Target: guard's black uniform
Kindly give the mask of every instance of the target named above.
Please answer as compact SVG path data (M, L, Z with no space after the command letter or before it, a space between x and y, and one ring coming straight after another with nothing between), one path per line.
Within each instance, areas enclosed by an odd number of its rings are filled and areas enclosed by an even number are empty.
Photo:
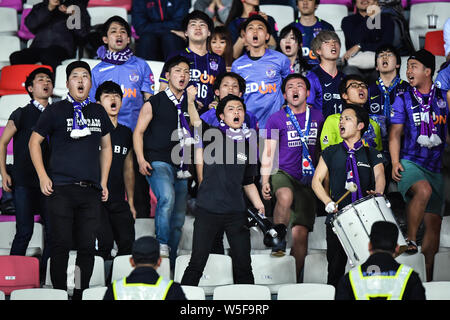
M400 265L388 252L379 252L371 255L366 262L361 265L361 269L364 274L369 268L373 269L373 266L377 266L382 274L395 274L400 266ZM426 300L424 288L418 274L414 270L408 280L403 295L402 300ZM355 298L349 277L349 272L342 277L337 286L335 300L355 300Z

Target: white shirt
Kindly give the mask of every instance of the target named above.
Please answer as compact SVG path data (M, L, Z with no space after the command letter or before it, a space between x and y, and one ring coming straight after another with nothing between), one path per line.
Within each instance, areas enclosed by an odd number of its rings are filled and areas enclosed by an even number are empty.
M445 56L449 56L448 55L450 52L450 18L447 18L447 19L443 27L444 41Z

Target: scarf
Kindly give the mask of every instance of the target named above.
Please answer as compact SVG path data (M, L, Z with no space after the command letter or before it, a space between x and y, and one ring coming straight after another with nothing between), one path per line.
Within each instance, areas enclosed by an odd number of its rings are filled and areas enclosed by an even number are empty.
M98 48L97 53L98 57L104 62L116 65L120 65L123 64L128 61L128 60L133 54L132 50L127 46L126 48L118 52L113 52L107 49L106 46L103 45Z
M310 156L307 143L310 130L311 121L310 120L310 107L308 106L306 107L306 111L304 131L302 131L296 117L289 106L286 104L285 111L287 116L291 121L299 135L302 145L302 177L309 177L312 179L315 170L311 156Z
M251 130L248 128L246 123L244 121L243 123L241 127L242 128L234 129L225 124L224 120L220 120L219 124L219 128L225 135L231 139L236 142L244 140L244 139L248 140L250 138L251 134Z
M352 185L357 187L356 192L351 192L352 198L352 203L359 199L363 197L360 182L355 152L360 149L363 145L362 140L358 140L354 145L352 149L349 148L345 141L341 143L347 152L348 154L346 161L346 168L347 176L345 186L345 190L352 190Z
M168 86L165 91L168 97L174 104L177 109L178 116L177 121L177 128L178 136L180 143L181 149L180 153L181 159L179 168L177 172L177 179L187 179L192 176L188 170L188 166L184 162L185 147L188 145L194 144L195 139L193 139L188 123L181 109L181 106L184 96L181 97L180 101L177 100L175 96L172 92Z
M391 109L390 94L396 87L401 80L398 76L396 76L390 86L387 89L382 80L379 76L377 84L381 92L383 93L384 97L384 108L383 106L384 115L387 122L389 118L390 120Z
M41 112L43 112L45 109L46 108L37 101L32 99L30 102L32 104Z
M438 134L437 129L434 125L432 117L432 109L431 107L435 92L434 83L431 88L427 104L424 103L424 99L422 94L413 86L413 94L416 99L419 103L420 107L420 116L421 120L420 129L420 134L417 141L421 147L426 147L431 148L440 145L442 141Z
M67 100L72 103L74 110L72 129L70 136L74 139L78 139L78 138L90 135L91 133L87 125L87 123L82 112L82 108L91 102L88 96L84 101L80 102L76 101L68 94L67 96Z

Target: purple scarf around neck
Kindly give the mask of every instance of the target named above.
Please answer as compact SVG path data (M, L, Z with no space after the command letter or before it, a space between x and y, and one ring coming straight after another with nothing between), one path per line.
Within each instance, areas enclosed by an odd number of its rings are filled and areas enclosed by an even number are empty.
M116 65L119 65L123 64L128 61L128 60L133 54L132 50L127 46L126 48L118 52L113 52L107 49L106 46L102 46L98 48L97 53L98 57L104 62Z
M431 148L440 145L442 141L437 133L438 133L437 129L434 124L432 117L432 103L434 98L435 92L435 88L433 83L430 91L427 104L424 103L424 98L423 96L416 87L413 87L413 94L416 99L419 103L420 107L420 115L421 119L420 130L420 134L417 141L421 147L426 147Z
M363 145L361 138L354 145L352 149L349 148L345 141L341 143L347 152L348 154L346 162L346 167L347 177L345 187L345 189L350 190L351 188L350 184L354 184L357 188L356 192L351 192L352 198L352 202L353 202L363 197L360 182L355 152L360 149Z

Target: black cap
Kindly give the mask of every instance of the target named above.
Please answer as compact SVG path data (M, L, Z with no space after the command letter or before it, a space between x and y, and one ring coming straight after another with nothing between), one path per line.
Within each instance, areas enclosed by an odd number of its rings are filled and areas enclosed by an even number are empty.
M66 79L68 79L72 71L77 68L83 68L87 70L88 71L90 76L91 76L91 69L88 63L84 61L72 61L66 68Z
M385 250L389 251L394 252L397 245L398 236L399 232L397 227L394 223L385 221L377 221L372 225L370 237L370 241L372 245L373 250Z
M414 59L418 61L423 64L426 68L430 68L431 70L431 77L433 77L435 69L436 64L435 60L435 56L430 52L424 49L420 49L422 50L417 51L411 55L407 60Z
M156 264L160 256L160 245L158 241L154 237L148 236L144 236L134 241L132 248L132 258L136 264L143 263L152 264Z

